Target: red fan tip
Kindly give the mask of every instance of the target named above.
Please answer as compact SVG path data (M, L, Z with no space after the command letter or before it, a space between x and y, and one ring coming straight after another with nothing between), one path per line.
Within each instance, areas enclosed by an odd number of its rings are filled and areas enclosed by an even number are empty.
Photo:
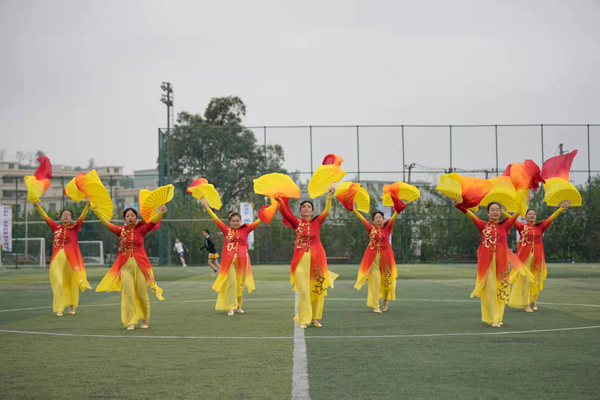
M37 159L40 163L40 164L35 173L34 176L39 180L49 179L53 177L52 174L52 166L50 161L48 157L44 156L42 156Z
M543 179L547 179L557 177L567 180L569 180L569 175L572 163L574 159L578 152L577 150L573 150L572 152L553 157L544 162L541 175Z
M502 176L505 176L510 177L511 173L510 175L510 170L512 166L512 164L509 164L505 170Z
M205 184L209 184L207 180L203 178L199 178L190 184L186 190L187 193L191 193L193 192L189 189L191 188L200 186Z
M545 183L545 179L542 178L540 169L538 165L532 160L525 160L524 165L529 173L531 174L531 188L536 191L541 183Z
M322 165L333 165L340 166L344 159L334 154L328 154L323 160Z
M405 209L406 205L395 195L396 194L390 193L390 197L391 197L394 204L394 211L398 213Z

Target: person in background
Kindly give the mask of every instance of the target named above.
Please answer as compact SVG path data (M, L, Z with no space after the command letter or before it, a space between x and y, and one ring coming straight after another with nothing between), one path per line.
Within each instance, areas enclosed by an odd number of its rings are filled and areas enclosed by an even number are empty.
M212 238L208 229L203 230L203 234L205 237L205 246L201 247L201 250L206 248L209 254L208 257L208 262L209 266L213 269L213 276L218 275L220 267L219 260L219 254L216 249L215 244Z
M175 238L174 249L176 251L179 258L183 267L187 267L184 257L185 253L184 249L188 251L189 253L189 249L181 242L180 242L178 238Z

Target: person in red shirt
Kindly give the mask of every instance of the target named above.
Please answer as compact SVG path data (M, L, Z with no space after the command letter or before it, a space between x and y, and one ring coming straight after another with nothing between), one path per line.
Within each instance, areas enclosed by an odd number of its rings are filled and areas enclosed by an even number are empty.
M333 284L338 275L328 270L326 255L320 239L320 230L331 209L332 196L335 191L335 185L332 185L328 192L326 207L322 213L313 218L314 210L312 201L303 201L300 205L301 219L294 216L289 207L286 200L280 197L274 198L277 202L285 224L295 230L295 249L291 264L291 282L294 291L298 291L298 310L294 320L298 323L300 328L305 329L309 323L316 327L323 326L319 321L322 317L324 299L327 295L327 289L330 285L333 289Z
M520 238L518 243L517 256L525 265L529 271L530 270L534 277L534 281L530 282L523 276L517 276L513 285L509 300L509 306L516 308L524 308L526 312L530 312L537 311L537 301L540 291L543 290L543 282L546 278L547 274L545 259L544 247L542 237L545 231L552 223L568 206L568 204L564 204L548 218L537 224L536 223L536 212L532 209L528 209L525 217L526 221L525 225L517 220L514 225L519 232ZM507 213L504 213L505 216L511 216Z
M480 219L468 209L458 208L470 218L480 232L481 236L481 242L477 252L478 257L477 272L477 281L475 289L470 297L479 296L481 301L482 320L494 327L500 327L503 323L503 315L510 293L509 270L509 255L510 251L507 244L507 236L519 213L514 214L510 218L500 221L501 214L501 205L496 202L492 202L487 205L489 221L485 222ZM515 268L515 260L511 259L511 262ZM456 206L458 201L454 200Z
M223 254L219 274L212 287L218 294L215 310L224 311L228 311L228 315L234 315L234 310L243 314L242 304L243 300L243 289L245 285L250 294L255 288L250 261L248 254L248 235L258 226L263 222L260 218L250 224L241 224L241 215L236 212L230 212L229 217L230 226L228 226L220 220L218 216L212 211L204 198L202 198L201 203L223 234L225 239L223 247Z
M53 292L53 313L62 318L65 307L70 306L69 314L75 314L79 299L79 288L82 292L86 289L92 289L87 280L85 268L78 244L78 233L90 207L89 202L75 223L72 223L73 215L71 210L65 209L60 212L60 217L62 224L58 224L51 220L41 207L40 202L35 202L35 207L54 233L53 238L53 252L49 270L51 284Z
M394 224L398 215L405 207L401 201L398 201L401 207L399 212L395 211L391 218L385 222L383 212L377 211L372 214L373 224L369 223L355 207L353 210L369 234L369 243L366 249L360 265L357 281L354 287L359 291L369 279L367 307L373 307L375 313L380 313L388 311L389 300L394 301L395 297L396 279L398 275L393 252L390 242L390 237L392 233ZM383 306L380 310L379 299L383 297Z
M156 283L151 266L146 254L144 246L144 238L151 231L157 228L163 214L167 212L166 205L157 208L158 215L149 223L142 221L138 223L138 215L136 209L128 208L122 212L126 226L118 226L113 224L100 214L96 213L101 222L114 234L119 237L119 244L118 255L113 265L97 287L96 291L122 291L121 308L121 319L127 330L133 330L138 321L142 319L141 329L149 328L150 306L147 290L148 283L158 300L164 300L163 291Z

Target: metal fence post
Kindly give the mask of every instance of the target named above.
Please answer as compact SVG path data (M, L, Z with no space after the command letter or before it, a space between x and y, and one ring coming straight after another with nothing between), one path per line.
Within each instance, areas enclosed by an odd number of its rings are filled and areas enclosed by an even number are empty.
M451 261L454 261L454 246L453 223L453 208L452 203L449 203L449 219L450 241L450 255ZM452 126L449 126L449 133L450 155L450 173L454 172L453 171L452 145Z

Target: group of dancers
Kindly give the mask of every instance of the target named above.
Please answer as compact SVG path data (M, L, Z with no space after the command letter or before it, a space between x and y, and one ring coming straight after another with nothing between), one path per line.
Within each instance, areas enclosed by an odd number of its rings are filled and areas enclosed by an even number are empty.
M299 198L299 190L287 175L270 174L255 180L255 192L271 198L273 204L260 210L258 219L249 224L243 224L240 213L230 211L227 225L212 211L213 205L220 209L220 201L213 186L203 179L194 182L188 189L200 202L224 236L221 266L212 288L218 293L215 309L231 316L237 313L243 314L243 291L253 292L255 285L248 250L248 235L262 223L269 223L278 208L285 224L295 231L294 253L291 260L291 286L298 293L297 310L294 320L300 328L321 327L325 297L338 275L328 269L326 253L321 241L321 228L330 213L333 195L361 221L369 236L369 242L359 267L355 288L360 289L368 282L367 306L379 314L389 310L389 302L396 299L396 282L398 275L390 240L395 221L408 202L418 198L418 189L400 182L384 187L384 204L390 204L395 212L387 221L382 211L372 212L370 222L359 211L368 211L368 193L357 183L347 182L339 185L341 158L335 156L328 162L327 158L308 184L312 198L327 193L325 209L317 216L311 200L299 202L299 218L290 208L288 198ZM525 223L517 222L518 212L503 214L503 208L514 208L496 201L487 202L488 222L481 220L471 210L492 192L493 186L454 174L442 176L438 189L446 195L441 181L452 179L459 181L461 194L453 197L454 205L471 219L481 234L481 242L477 252L478 259L476 287L471 296L481 298L482 320L493 327L502 327L505 304L529 312L538 311L537 300L547 275L542 238L544 232L562 211L569 207L570 202L563 202L550 218L537 224L535 209L525 210ZM107 228L119 238L118 257L95 291L121 291L121 320L127 330L133 330L141 319L141 329L149 328L150 308L147 287L161 300L163 291L157 284L144 248L144 237L160 225L161 218L167 212L166 203L173 196L166 191L164 197L156 196L151 209L140 206L144 219L140 221L137 209L129 208L122 211L124 225L118 226L110 222L101 206L91 198L76 222L70 209L60 211L60 225L51 220L40 206L39 199L33 203L54 233L50 278L54 297L53 312L60 317L68 306L70 314L75 314L79 301L79 290L91 289L79 249L77 235L90 207ZM516 256L508 248L507 237L514 224L520 234ZM212 239L206 229L205 238L213 259L217 256ZM475 201L473 183L486 187ZM93 185L84 183L82 176L77 186L83 193ZM149 196L140 194L140 203Z

